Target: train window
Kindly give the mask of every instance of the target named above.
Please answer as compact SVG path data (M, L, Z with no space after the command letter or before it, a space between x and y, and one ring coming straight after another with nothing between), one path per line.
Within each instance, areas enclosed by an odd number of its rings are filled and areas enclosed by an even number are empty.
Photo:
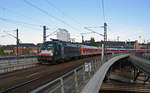
M48 44L47 46L47 50L51 50L53 46L52 44Z
M57 50L59 50L59 46L56 46Z
M48 43L47 42L43 44L41 48L41 50L45 50L45 49L49 50L52 49L53 45L54 44Z

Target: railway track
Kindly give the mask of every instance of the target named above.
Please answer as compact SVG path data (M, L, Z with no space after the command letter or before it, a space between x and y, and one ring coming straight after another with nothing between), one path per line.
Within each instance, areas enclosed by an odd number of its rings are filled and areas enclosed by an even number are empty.
M68 72L84 63L85 61L89 61L89 60L98 58L99 56L95 57L86 58L82 59L69 62L56 65L42 65L35 67L31 69L21 70L23 71L18 71L13 73L5 74L0 76L0 80L3 82L0 85L0 87L1 93L8 93L6 92L13 93L26 93L31 91L36 88L53 80Z

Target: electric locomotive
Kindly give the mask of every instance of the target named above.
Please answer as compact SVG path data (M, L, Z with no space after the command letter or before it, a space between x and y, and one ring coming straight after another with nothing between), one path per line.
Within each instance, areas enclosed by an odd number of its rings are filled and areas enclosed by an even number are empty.
M76 44L67 43L60 41L48 41L44 43L43 43L41 48L40 51L39 55L38 56L38 61L41 63L47 62L52 63L54 62L55 63L61 60L69 59L75 57L79 57L80 55L80 45Z

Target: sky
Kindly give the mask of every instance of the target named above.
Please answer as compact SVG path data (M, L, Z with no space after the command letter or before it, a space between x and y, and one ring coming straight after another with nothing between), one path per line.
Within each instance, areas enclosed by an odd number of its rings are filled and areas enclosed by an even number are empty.
M89 41L91 37L94 37L96 41L104 40L103 39L103 37L99 36L100 35L94 33L88 34L90 31L89 31L83 28L86 27L98 27L96 28L91 28L92 30L97 32L103 34L103 28L98 28L103 25L105 21L108 24L108 40L115 40L116 42L118 35L120 41L128 41L139 40L139 42L146 42L150 41L150 25L149 27L150 22L148 18L149 18L150 14L149 9L150 11L150 5L149 7L150 0L104 0L104 10L105 20L104 19L102 5L102 0L1 0L0 3L0 45L12 44L16 44L16 38L15 40L16 32L17 27L19 30L19 36L20 42L25 43L41 43L43 40L43 30L42 26L46 25L48 29L47 31L47 35L52 34L46 39L50 41L50 38L56 38L56 33L52 33L55 31L59 28L63 28L68 30L71 34L71 38L75 38L76 43L77 42L81 42L81 35L80 33L88 33L84 35L84 39Z

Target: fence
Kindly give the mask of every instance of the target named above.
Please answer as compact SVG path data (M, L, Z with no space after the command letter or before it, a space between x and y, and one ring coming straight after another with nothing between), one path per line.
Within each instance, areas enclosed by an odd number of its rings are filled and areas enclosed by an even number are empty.
M96 59L85 62L84 64L77 68L69 72L53 81L46 84L30 92L31 93L42 93L40 92L45 93L79 93L83 87L88 81L97 71L102 65L105 62L111 58L115 56L119 55L121 54L113 54L111 55L105 56L104 61L101 61L101 58Z

